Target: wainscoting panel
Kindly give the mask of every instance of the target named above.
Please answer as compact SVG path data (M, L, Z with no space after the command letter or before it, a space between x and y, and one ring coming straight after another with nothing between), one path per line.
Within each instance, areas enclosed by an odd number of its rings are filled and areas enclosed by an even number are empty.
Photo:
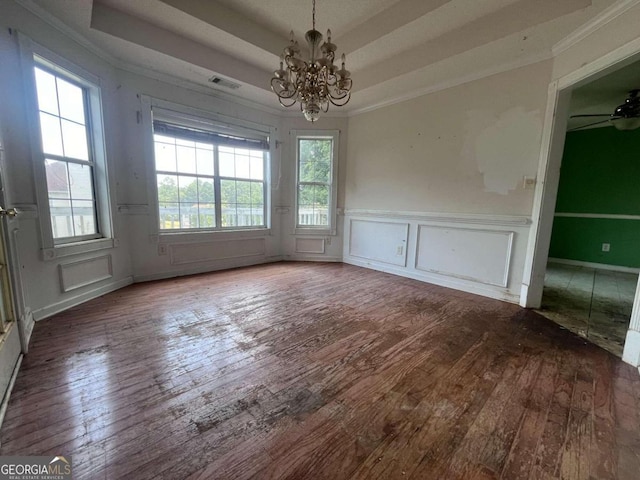
M111 259L111 255L104 255L102 256L60 264L59 269L62 292L67 292L89 285L111 278L113 275Z
M370 220L350 219L350 234L348 238L349 244L347 251L350 256L382 262L387 264L405 267L407 260L407 248L409 229L409 223L405 222L374 221Z
M484 230L430 225L419 225L416 261L416 269L502 287L507 287L513 237L513 232Z
M324 238L295 238L295 253L325 254L325 242Z
M183 265L204 262L208 262L226 259L264 255L266 250L264 238L249 238L245 239L237 239L233 241L215 241L195 243L171 244L169 246L171 261L171 265Z
M511 216L491 215L377 211L348 209L345 213L345 233L343 262L386 272L514 303L518 303L521 291L530 219L525 216Z

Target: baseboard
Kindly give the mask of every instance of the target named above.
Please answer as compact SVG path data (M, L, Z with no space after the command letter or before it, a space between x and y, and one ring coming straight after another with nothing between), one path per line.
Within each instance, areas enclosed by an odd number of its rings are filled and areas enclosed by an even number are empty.
M285 255L282 259L286 261L315 262L341 262L343 261L342 257L334 256L317 255L301 254L296 254L292 255Z
M358 260L351 257L343 259L343 262L349 264L404 277L452 289L516 304L519 302L519 295L513 294L501 289L494 288L468 281L451 278L425 272L421 272L399 268L374 262Z
M178 277L231 269L256 265L279 262L284 258L280 256L274 256L270 257L265 257L258 260L252 259L243 259L245 260L232 259L232 261L223 261L214 265L198 266L176 270L164 271L155 273L136 275L133 276L133 283L140 283L150 281L161 280Z
M611 271L616 271L625 273L629 273L640 274L640 268L628 267L614 265L604 264L592 262L588 262L550 257L548 260L549 263L564 264L568 265L599 269Z
M64 300L43 308L33 311L33 316L34 320L39 321L78 305L95 298L127 286L133 283L133 277L126 277L125 279L110 283Z
M9 401L11 392L14 386L24 355L20 354L17 361L13 371L6 391L0 405L0 428L1 430Z
M22 354L28 353L28 349L29 343L35 324L35 322L32 311L28 308L25 308L25 310L21 317L19 321L19 329L21 333Z

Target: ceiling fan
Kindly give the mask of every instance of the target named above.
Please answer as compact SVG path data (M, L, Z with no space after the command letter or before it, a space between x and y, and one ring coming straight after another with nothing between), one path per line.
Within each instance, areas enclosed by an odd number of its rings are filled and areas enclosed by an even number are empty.
M640 89L634 89L629 91L629 95L626 99L624 103L616 107L613 113L609 114L594 114L572 115L570 119L576 118L599 117L608 117L608 118L567 130L570 131L580 130L592 126L609 122L618 130L632 130L640 127Z

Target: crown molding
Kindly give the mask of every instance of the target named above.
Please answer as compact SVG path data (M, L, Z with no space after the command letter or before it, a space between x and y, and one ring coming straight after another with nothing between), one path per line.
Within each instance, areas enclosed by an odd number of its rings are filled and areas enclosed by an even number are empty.
M351 110L346 113L351 117L396 104L429 94L448 89L498 74L544 61L552 58L551 52L542 52L521 58L511 62L507 62L479 71L453 78L437 84L408 91L404 94L389 98L377 103L367 106Z
M552 55L556 56L578 43L613 20L620 16L633 7L640 4L640 0L619 0L618 2L602 11L602 12L592 19L555 44L552 48Z

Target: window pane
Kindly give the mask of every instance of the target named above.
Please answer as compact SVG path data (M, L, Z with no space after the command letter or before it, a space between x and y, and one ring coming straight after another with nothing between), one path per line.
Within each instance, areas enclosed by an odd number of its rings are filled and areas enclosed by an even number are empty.
M322 185L315 185L315 201L316 205L324 207L328 207L329 203L329 190L328 186Z
M154 141L157 142L166 143L171 145L175 145L175 139L172 137L165 136L157 134L154 134Z
M187 203L179 203L180 213L180 228L185 229L194 228L198 228L198 208L197 204Z
M179 202L190 202L197 203L198 195L198 188L197 181L196 177L180 176L178 177L179 197Z
M261 154L260 158L252 156L250 160L250 178L256 180L264 180L264 160Z
M236 198L236 182L233 180L221 180L221 204L233 204L237 203Z
M329 220L328 209L329 203L329 186L315 185L299 185L298 208L298 225L329 226Z
M236 199L237 203L242 204L251 204L251 182L237 181L236 184Z
M299 182L315 182L315 167L314 169L315 163L313 162L301 162L299 166Z
M176 146L164 143L155 142L155 156L156 170L160 171L177 172L176 163Z
M198 190L199 194L198 199L201 204L215 204L215 197L214 184L212 179L199 179L199 185Z
M158 199L159 203L171 203L178 202L178 189L177 176L158 174L157 177L158 195Z
M49 73L35 67L36 90L37 88L38 106L39 110L50 113L55 115L59 115L58 107L58 103L56 89L55 77Z
M199 222L200 228L213 228L216 226L215 221L215 208L206 204L199 204Z
M72 200L73 217L75 236L90 235L97 233L96 228L94 203L92 201L80 200L76 200Z
M64 145L64 156L84 160L89 160L87 140L87 134L85 126L74 123L64 119L61 120Z
M264 205L259 204L257 205L252 205L251 211L252 217L252 225L259 226L265 226L264 215Z
M75 200L88 200L93 201L94 197L93 196L92 171L91 166L72 163L68 163L71 197Z
M176 146L177 152L177 164L178 172L183 173L187 173L196 174L196 153L195 148L183 146Z
M332 150L332 139L299 139L299 161L301 166L300 171L301 174L300 181L310 181L324 183L330 183L331 160ZM302 164L313 164L305 166L303 171ZM305 178L301 177L303 173L308 176Z
M49 198L69 199L71 195L66 162L46 159L45 166L48 194Z
M52 231L54 239L61 238L72 237L74 233L72 213L71 204L71 200L51 199L49 201L52 226Z
M40 113L40 121L43 152L46 154L50 154L63 156L62 138L59 118L45 113Z
M219 151L219 168L220 170L219 175L223 177L235 177L235 162L234 155L227 152L224 152L222 146Z
M326 157L315 162L314 169L314 181L320 183L330 183L330 175L331 165L330 158Z
M238 178L246 178L246 179L250 178L250 166L249 157L244 155L236 155L235 160L235 176Z
M58 77L57 81L58 91L58 95L60 106L60 115L65 118L81 124L86 124L85 120L84 97L83 92L81 88L66 81Z
M198 148L196 151L197 165L197 173L200 175L207 175L214 176L214 159L213 150L206 150Z
M256 182L251 182L251 203L253 208L256 205L260 204L260 205L264 203L264 184Z
M161 230L168 229L180 229L179 210L178 203L159 203L159 212L160 224L159 226Z
M312 185L299 185L298 203L299 205L310 206L314 204L315 191L315 187Z
M188 147L195 148L195 142L191 140L187 140L179 138L176 138L175 141L176 145L180 146L184 146Z
M222 212L221 225L222 227L226 227L237 226L236 209L236 204L226 204L222 203L221 214Z

